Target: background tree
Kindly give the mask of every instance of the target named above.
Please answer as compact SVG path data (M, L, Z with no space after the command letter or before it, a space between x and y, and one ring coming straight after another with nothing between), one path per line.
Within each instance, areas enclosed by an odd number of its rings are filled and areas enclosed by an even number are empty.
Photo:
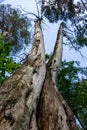
M86 16L85 13L85 12L87 5L86 0L82 1L84 0L80 0L78 3L78 1L76 2L73 0L41 0L43 1L39 1L41 2L42 10L42 15L43 13L45 17L49 19L50 22L58 22L59 19L63 19L65 20L69 19L73 21L71 22L77 22L79 20L85 20L85 17L82 17L85 16ZM81 16L82 13L84 15L82 16Z
M29 28L31 24L30 25L30 21L27 16L22 15L22 11L21 13L20 9L17 8L17 9L12 8L11 5L5 5L1 4L0 7L0 26L1 32L8 36L6 40L9 40L9 38L12 42L12 46L14 46L14 51L16 51L22 48L23 48L24 44L27 44L27 46L30 41L30 35Z
M30 42L30 35L29 28L31 24L30 25L30 20L25 16L21 14L22 12L18 8L16 9L11 7L11 5L7 5L1 4L0 7L0 11L1 9L0 14L0 58L1 56L0 63L0 85L1 85L4 79L8 76L10 76L18 66L19 65L15 63L11 57L11 55L15 57L15 52L17 52L22 49L23 49L24 45L28 45Z
M58 74L57 79L57 83L58 89L66 100L67 101L75 116L78 120L83 129L87 129L87 125L86 124L87 120L86 116L87 114L85 113L87 113L86 109L87 105L86 104L87 98L86 94L87 96L86 80L84 77L85 76L86 78L87 74L87 68L81 68L79 62L75 61L67 62L63 61L65 62L62 62L61 68ZM82 74L82 79L81 77Z
M46 17L49 21L49 22L54 23L54 22L59 23L57 22L61 20L64 21L65 26L64 33L64 37L67 38L66 43L64 42L66 44L70 46L70 47L74 47L77 50L86 45L87 45L87 30L86 32L87 24L87 18L86 20L87 16L86 13L85 13L87 9L87 4L86 0L82 0L78 2L77 2L74 0L44 0L40 1L42 15ZM67 25L68 22L68 27Z
M9 57L9 55L12 49L11 42L10 41L6 42L5 43L5 39L3 35L1 33L0 36L0 87L2 83L7 76L13 73L15 69L19 66L16 62L14 62L12 58Z

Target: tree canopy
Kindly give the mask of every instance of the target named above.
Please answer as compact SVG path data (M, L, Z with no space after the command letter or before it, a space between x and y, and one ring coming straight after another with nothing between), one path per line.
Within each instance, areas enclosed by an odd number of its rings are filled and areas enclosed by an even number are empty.
M49 19L50 22L59 22L57 21L61 19L65 20L69 20L68 19L72 20L72 22L78 22L80 20L85 20L86 15L85 14L86 8L87 10L87 5L86 0L82 1L84 0L81 0L77 2L74 0L43 0L41 1L42 11L42 15L43 13L45 17ZM80 15L83 14L82 16Z
M0 7L0 28L1 32L8 36L6 40L9 40L9 38L12 42L12 46L14 46L14 50L17 51L17 50L22 48L24 44L29 44L30 39L30 35L29 28L31 24L30 25L30 21L27 16L22 15L22 13L20 9L18 8L12 8L11 5L8 4L8 5L1 4Z
M65 27L63 34L64 32L64 36L66 39L66 44L70 46L70 47L74 47L75 49L76 50L77 50L84 46L87 46L87 30L86 32L87 24L87 17L86 13L87 9L87 4L86 0L83 1L83 0L78 1L78 2L74 0L43 0L41 1L40 2L41 6L41 10L42 16L43 16L49 20L49 22L53 23L57 22L56 23L61 20L64 22L64 29Z

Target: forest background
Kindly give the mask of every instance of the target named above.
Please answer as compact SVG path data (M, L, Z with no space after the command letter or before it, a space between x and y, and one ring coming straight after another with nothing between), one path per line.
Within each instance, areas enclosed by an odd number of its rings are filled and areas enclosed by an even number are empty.
M76 117L80 124L82 129L87 129L87 105L86 100L87 102L87 88L86 90L87 83L87 79L86 81L87 75L87 69L83 67L87 67L87 59L86 57L87 53L86 48L87 50L86 44L87 46L87 41L84 42L84 38L82 42L80 45L81 49L75 48L73 50L72 46L68 46L68 47L64 45L63 58L62 67L61 65L60 73L58 73L58 78L57 83L60 84L59 88L61 92L71 107ZM31 22L29 24L29 22L27 18L32 18L30 19L29 20L32 21L34 21L35 17L30 16L30 14L28 14L26 18L26 16L23 14L28 13L25 11L31 12L35 14L37 13L37 9L35 1L30 2L21 1L23 2L17 1L13 1L5 0L4 3L7 4L12 4L12 7L10 8L18 7L22 11L23 15L26 19L23 23L26 21L25 27L21 34L22 39L20 38L24 44L25 45L21 47L21 45L16 43L18 42L19 44L19 40L15 34L14 29L13 32L13 36L11 32L12 39L14 43L13 45L8 47L10 39L3 39L5 38L2 34L0 35L1 45L2 49L1 52L3 51L2 55L1 61L0 63L2 67L0 68L2 73L1 74L0 76L1 80L5 78L6 78L6 72L8 76L8 74L12 74L13 72L19 65L14 62L13 59L19 60L19 58L22 64L23 55L24 56L26 56L29 49L30 49L30 44L28 48L28 44L30 41L30 39L27 39L30 35L33 25L32 26L32 28L29 27L29 29L30 32L25 32L25 28L28 28L29 25L30 27L31 26ZM43 26L45 43L45 49L47 54L51 54L53 46L55 45L53 45L56 35L56 33L58 29L58 23L54 21L51 23L45 19L42 25ZM3 32L4 36L7 31L8 33L8 30L5 30L6 28L3 30L1 24L0 24L2 32ZM85 31L86 33L87 22L86 20L84 27L85 25ZM18 58L19 52L21 52L20 55L21 57L22 55L22 59L21 60L19 56ZM87 34L85 34L85 41L87 37ZM14 58L9 58L9 54ZM70 27L71 31L70 30L70 34L72 30L72 27ZM2 46L5 42L6 46ZM22 24L20 27L19 27L21 31ZM3 3L3 1L0 5L0 7ZM20 10L18 15L20 16ZM11 55L15 55L17 57L15 57ZM47 58L49 58L49 55L47 55ZM4 61L3 63L3 59L7 59ZM80 63L80 65L78 61L82 62ZM31 6L32 4L33 2L33 6ZM23 50L25 51L23 54ZM4 20L6 18L5 16ZM4 65L1 64L5 63L4 64ZM69 26L70 22L68 25ZM27 50L26 48L27 46ZM81 54L80 52L81 50ZM68 97L67 95L68 93Z

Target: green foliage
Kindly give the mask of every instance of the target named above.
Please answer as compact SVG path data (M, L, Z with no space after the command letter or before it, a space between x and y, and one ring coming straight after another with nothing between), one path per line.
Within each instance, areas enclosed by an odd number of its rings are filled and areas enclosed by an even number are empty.
M16 62L14 62L12 58L9 57L9 55L12 49L11 42L10 41L6 42L5 43L5 39L1 33L0 36L0 86L4 80L8 75L13 73L15 69L19 66Z
M4 1L5 0L0 0L0 3Z
M46 53L45 58L46 61L49 60L50 56L51 55L47 54Z
M2 32L8 32L8 40L10 39L12 42L13 47L14 45L14 50L16 51L22 48L24 44L28 44L30 41L30 35L29 28L31 24L29 19L24 15L21 13L20 9L17 8L17 9L11 7L11 5L5 5L1 4L0 7L0 28Z
M41 9L43 16L45 16L49 21L49 22L53 23L56 22L56 23L61 20L64 21L65 26L64 27L63 33L66 40L65 39L65 44L69 45L69 46L74 48L76 50L80 49L82 47L87 46L87 30L86 32L87 24L87 17L86 13L87 9L87 1L85 0L84 1L80 0L79 1L79 2L72 0L50 0L46 2L46 0L42 0L41 3L41 7L42 11ZM68 28L67 26L68 24Z
M85 19L83 24L80 24L78 21L78 24L73 25L73 29L71 26L67 26L67 24L64 24L63 32L64 40L65 38L64 43L64 44L70 46L68 47L73 48L77 51L82 48L82 47L87 46L87 30L86 32L87 24L87 19L86 21Z
M70 19L74 16L75 16L75 9L73 7L73 1L71 0L63 0L65 1L57 0L53 0L55 1L51 0L47 2L44 0L43 0L41 4L42 4L42 12L47 19L51 22L56 22L60 19L61 19L65 20Z
M75 30L74 30L76 38L74 41L76 44L77 42L77 46L78 44L80 48L81 47L87 46L87 29L86 31L87 25L87 20L85 20L83 24L79 24L77 25Z
M57 85L59 90L62 94L64 98L68 103L74 113L77 118L78 119L79 119L84 126L85 129L87 129L87 80L83 80L83 76L87 76L87 68L81 68L79 62L75 61L67 62L63 61L65 62L62 62L62 64L59 74L58 72L57 81ZM82 74L82 79L81 77Z
M78 90L78 94L77 99L78 97L78 103L77 101L78 105L77 104L78 108L79 109L75 109L75 113L79 119L82 124L83 124L85 130L86 128L87 130L87 78L86 80L82 80L77 86Z
M74 2L74 0L61 0L63 1L59 0L53 0L45 1L47 0L42 0L41 3L42 10L41 10L43 15L51 22L58 22L58 20L62 20L61 19L65 21L66 20L70 19L74 24L75 20L81 20L80 18L80 14L85 14L85 12L87 5L86 0L84 0L84 2L81 0L78 2Z

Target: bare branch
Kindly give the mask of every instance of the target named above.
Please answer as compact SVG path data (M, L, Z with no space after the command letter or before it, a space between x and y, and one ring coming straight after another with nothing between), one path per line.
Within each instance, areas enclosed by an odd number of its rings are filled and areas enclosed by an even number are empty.
M27 11L24 10L21 5L19 5L23 12L24 12L26 13L21 15L28 15L29 14L35 16L38 20L39 18L40 17L35 14L31 12Z
M37 0L35 0L36 5L37 9L38 17L40 17L40 15L38 5Z

